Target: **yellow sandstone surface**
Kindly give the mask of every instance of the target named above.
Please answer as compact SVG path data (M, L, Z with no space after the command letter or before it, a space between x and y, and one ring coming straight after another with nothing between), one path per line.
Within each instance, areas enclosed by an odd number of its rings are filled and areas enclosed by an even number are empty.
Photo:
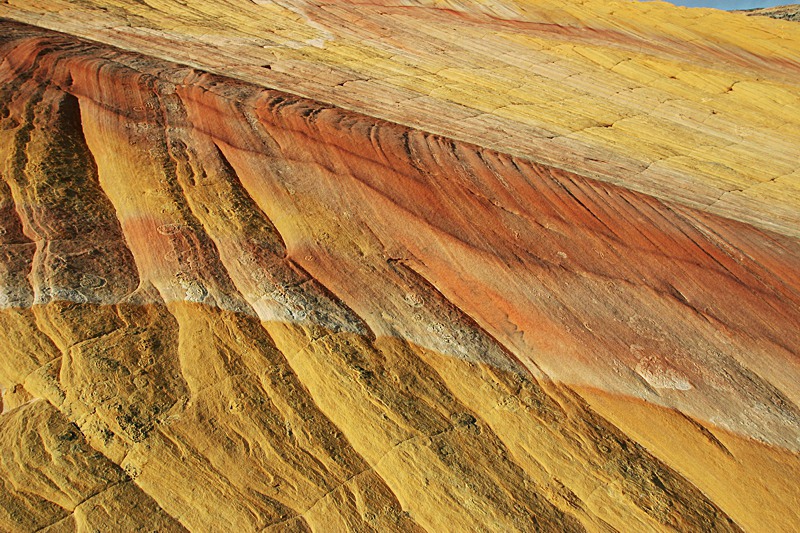
M242 0L72 2L64 0L7 0L0 4L0 16L70 33L293 93L574 171L790 235L800 236L800 180L796 173L800 159L800 28L790 22L707 9L677 8L665 3L576 0L449 2L445 1L309 2Z
M800 27L787 22L655 3L591 2L332 3L249 1L6 1L0 7L0 20L0 531L13 533L176 532L412 532L796 532L800 526L800 123Z

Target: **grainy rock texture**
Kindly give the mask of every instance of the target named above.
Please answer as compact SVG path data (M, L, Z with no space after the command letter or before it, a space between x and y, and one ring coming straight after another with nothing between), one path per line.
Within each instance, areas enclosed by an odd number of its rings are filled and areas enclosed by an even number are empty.
M366 113L276 89L237 79L6 20L0 32L0 367L0 530L12 532L519 532L796 531L800 522L800 242L790 220L798 206L789 181L776 181L770 201L748 210L738 203L724 216L686 198L712 182L708 174L635 175L584 145L527 145L536 159L473 135L472 143L375 117L382 98ZM160 7L122 2L102 16L90 2L73 6L73 25L54 7L42 18L72 31L127 17L141 30ZM177 53L190 53L214 31L225 36L226 16L257 8L321 15L335 8L236 2L228 11L205 1L194 14L199 38ZM791 103L783 123L758 129L777 166L794 164ZM457 11L427 10L483 32L487 14L470 5ZM265 68L317 83L302 67L324 69L311 58ZM430 100L431 116L403 110L437 129L451 104ZM748 57L740 72L777 73L776 60ZM564 110L564 124L577 124L570 113L603 114L586 102ZM36 3L8 4L0 12L22 18ZM787 58L783 83L793 83L799 72ZM368 31L367 16L339 31ZM237 50L235 40L222 41L208 50ZM512 146L527 130L513 127L507 137ZM777 207L780 224L767 221L768 206ZM160 45L165 30L153 29L151 47ZM656 181L657 196L634 190ZM722 161L750 161L757 149ZM666 137L677 145L689 141L673 130ZM742 163L737 175L761 180ZM325 34L325 23L303 26Z
M600 0L229 0L178 0L97 2L93 0L6 0L0 3L0 15L137 51L280 90L568 170L800 238L800 30L792 22L707 9L679 8L663 2Z
M800 21L800 4L789 5L769 8L763 8L739 11L750 16L765 16L781 20L796 21Z

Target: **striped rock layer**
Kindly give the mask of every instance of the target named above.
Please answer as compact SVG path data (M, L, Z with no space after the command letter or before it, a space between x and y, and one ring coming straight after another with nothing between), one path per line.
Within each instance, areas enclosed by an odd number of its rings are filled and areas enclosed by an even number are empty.
M606 0L199 0L104 1L88 0L6 0L0 3L0 15L236 78L560 168L800 238L800 24L709 9L677 8L666 3Z
M0 529L15 532L165 531L260 532L797 531L800 505L800 246L790 222L795 204L788 188L760 207L721 214L682 193L711 183L706 173L664 174L663 193L645 194L630 178L658 184L619 165L582 145L527 145L539 158L525 157L509 132L507 148L425 129L338 105L5 20L0 33L0 321L2 408L0 416ZM791 144L792 128L763 126L763 135ZM430 125L447 116L447 99L431 102ZM792 71L765 60L758 67L791 81ZM143 8L128 5L107 9L108 17ZM235 3L217 19L253 8ZM769 205L777 209L774 224L765 220ZM264 10L290 8L253 2ZM298 66L294 76L315 80Z

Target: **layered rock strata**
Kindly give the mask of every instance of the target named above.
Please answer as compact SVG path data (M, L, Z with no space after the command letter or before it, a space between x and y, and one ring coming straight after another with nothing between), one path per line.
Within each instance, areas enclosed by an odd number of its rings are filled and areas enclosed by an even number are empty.
M355 0L192 0L130 1L6 0L0 3L0 16L66 32L327 103L557 167L800 238L800 98L800 29L794 23L708 9L679 8L663 2L599 0Z
M0 382L3 388L0 524L7 531L390 531L407 532L472 531L795 531L798 523L800 456L800 242L795 238L498 151L172 63L5 21L0 40L1 277Z

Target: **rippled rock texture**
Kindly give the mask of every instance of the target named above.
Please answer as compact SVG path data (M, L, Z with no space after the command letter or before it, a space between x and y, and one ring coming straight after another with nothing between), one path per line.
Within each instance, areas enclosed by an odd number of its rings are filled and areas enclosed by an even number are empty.
M0 32L0 222L0 324L2 407L0 418L0 528L5 531L375 532L796 531L800 520L800 385L800 242L795 238L523 158L187 67L7 21Z
M97 1L93 0L6 0L0 3L0 15L239 79L571 171L798 238L800 226L800 28L791 22L708 9L679 8L665 2L598 0L218 0Z

